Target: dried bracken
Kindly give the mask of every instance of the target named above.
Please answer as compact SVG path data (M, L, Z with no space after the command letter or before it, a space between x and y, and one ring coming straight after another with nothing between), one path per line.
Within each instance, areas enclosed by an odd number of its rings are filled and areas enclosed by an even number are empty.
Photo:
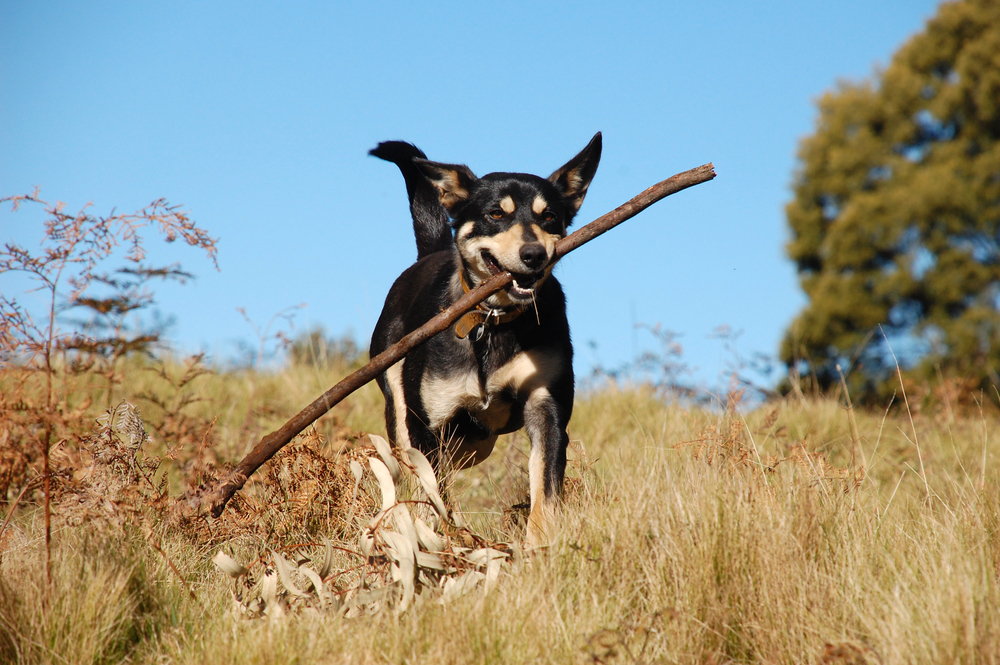
M729 430L724 436L715 425L709 425L696 440L680 442L673 447L678 450L690 448L695 459L702 460L710 466L716 466L732 472L739 470L751 470L753 477L763 481L778 471L780 465L791 463L797 470L797 480L808 485L815 485L830 481L842 482L843 492L856 490L865 478L865 466L852 464L850 468L843 468L831 463L823 453L807 451L805 442L790 444L788 456L781 456L772 454L761 457L744 422L734 420L729 423ZM773 428L777 420L777 410L773 410L765 419L763 429Z
M368 615L389 607L401 613L415 603L435 599L442 603L478 588L488 593L503 572L508 571L515 551L511 546L487 542L453 523L438 491L438 481L428 461L419 451L410 448L398 459L383 438L371 435L378 457L369 456L366 461L371 475L376 479L381 493L381 506L361 532L353 566L348 570L335 570L333 546L328 540L313 561L299 556L293 563L274 550L269 561L258 561L259 574L254 575L254 564L244 568L221 550L213 560L222 571L236 580L233 595L236 618L277 618L301 611L328 611L350 617ZM397 488L419 484L424 499L398 500ZM363 467L355 458L348 463L357 488L365 478Z
M58 481L54 484L55 512L56 518L69 524L81 524L85 521L100 519L119 526L127 522L142 520L148 510L163 506L166 495L167 476L162 473L157 481L162 459L147 456L142 449L149 438L138 410L133 404L123 401L97 419L98 429L93 435L84 440L82 449L77 452L65 447L53 449L53 465Z
M306 610L338 612L346 616L367 615L388 607L400 612L431 597L446 601L478 588L488 591L510 566L515 550L509 545L487 541L457 523L439 494L439 482L429 462L415 449L398 454L383 438L369 434L367 445L345 440L331 446L312 428L279 453L245 488L219 520L209 520L203 499L208 489L230 470L206 460L208 436L181 469L171 457L147 453L150 438L138 407L124 400L97 419L95 430L78 448L60 444L52 449L53 514L60 525L87 525L89 529L141 527L151 546L166 558L154 532L181 535L196 543L250 543L262 554L244 568L220 550L215 564L237 580L234 595L236 614L242 618L278 617ZM180 496L170 496L168 477L172 469L191 479L193 468L197 486L184 485ZM323 534L324 544L310 544L311 534ZM302 553L310 549L318 553L311 559ZM174 561L166 560L178 575Z
M51 204L41 199L37 188L33 194L0 198L0 203L11 203L14 211L25 203L41 206L46 216L41 250L36 253L10 241L0 249L0 273L23 273L44 296L44 316L37 318L12 296L0 294L0 364L15 366L14 377L2 377L5 383L13 381L19 391L34 376L39 399L28 408L0 411L0 420L5 430L13 429L29 459L20 474L24 476L31 465L39 466L44 509L47 575L51 576L51 505L53 497L52 449L71 437L78 420L69 416L70 392L55 385L60 374L89 371L98 364L107 386L106 404L110 408L119 359L131 352L146 350L158 339L158 335L126 330L124 322L129 312L146 306L153 301L143 285L151 278L189 276L175 267L159 269L141 265L146 255L143 236L147 227L155 227L168 243L180 238L190 245L204 249L217 268L216 241L194 223L185 211L160 199L133 213L96 216L87 212L88 205L75 214L67 214L62 203ZM63 330L56 316L74 307L89 309L109 335ZM96 271L120 245L127 247L126 260L132 267L118 273L131 273L133 278L119 279ZM95 281L110 287L118 293L106 298L83 297ZM27 478L4 479L7 491L14 482L26 482ZM12 473L20 465L17 459L6 470Z

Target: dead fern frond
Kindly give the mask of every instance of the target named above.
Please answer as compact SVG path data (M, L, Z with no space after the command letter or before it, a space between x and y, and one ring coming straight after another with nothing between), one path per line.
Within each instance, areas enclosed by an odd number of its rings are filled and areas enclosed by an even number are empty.
M381 493L381 506L360 534L359 552L350 552L363 563L352 560L350 569L334 573L332 544L327 541L322 554L290 561L278 551L271 551L270 562L263 558L245 567L220 551L213 560L222 571L235 579L233 613L239 619L278 618L308 610L334 612L348 617L369 615L390 607L394 612L403 612L416 602L425 602L431 598L443 603L481 587L486 594L510 566L513 552L510 546L489 543L451 522L438 494L438 482L429 462L414 448L399 458L384 445L359 450L377 453L366 460ZM314 478L307 477L316 459L301 443L291 448L283 463L268 469L268 483L288 490L288 502L295 510L295 495L314 492ZM397 482L413 484L414 480L423 490L426 500L397 500ZM240 586L240 580L257 569L258 584ZM306 475L305 481L284 476L285 470ZM458 533L474 540L477 548L468 547ZM356 458L338 467L347 469Z

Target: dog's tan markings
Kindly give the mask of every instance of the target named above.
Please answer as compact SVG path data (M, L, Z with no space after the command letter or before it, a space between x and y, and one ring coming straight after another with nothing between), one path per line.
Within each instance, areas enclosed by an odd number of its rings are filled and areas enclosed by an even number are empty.
M412 447L407 426L407 420L408 408L406 404L403 387L402 372L405 359L404 358L386 370L386 377L392 395L395 420L395 445L404 451Z
M421 395L424 408L428 418L428 427L433 430L437 430L449 422L460 409L475 411L479 410L484 401L477 375L473 372L469 372L443 376L425 373L421 383Z
M532 224L531 228L534 232L538 242L542 243L548 256L550 257L554 254L555 244L562 236L545 232L538 224Z
M460 410L468 411L479 423L492 432L501 428L509 421L511 403L504 400L494 400L484 399L477 374L472 372L447 376L425 374L421 384L421 394L424 407L428 417L428 428L441 434L444 428ZM491 454L497 438L495 433L483 439L468 438L443 442L456 468L463 469L481 463Z
M492 432L503 430L510 421L512 403L504 394L508 389L531 400L549 395L544 386L552 383L563 368L560 359L539 350L518 353L514 358L488 377L484 395L477 373L473 372L444 375L425 374L421 383L421 398L428 420L428 427L433 431L439 431L447 425L460 410L465 410L480 424ZM464 460L462 468L483 462L492 450L496 436L480 440L469 440L459 443L453 456L457 463Z
M494 373L487 378L487 390L489 394L497 394L509 388L513 389L517 394L533 394L536 390L552 383L563 368L559 357L536 350L519 353Z
M475 223L471 221L464 223L459 229L456 235L456 242L462 242L474 231Z
M574 169L567 173L567 177L568 191L574 195L582 197L585 191L580 189L583 182L583 179L577 169Z
M514 212L515 208L515 204L512 197L509 194L500 199L499 204L500 207L505 213L510 214Z
M525 243L523 226L517 224L502 232L492 236L479 236L471 238L462 238L458 244L463 260L470 268L478 283L489 278L491 274L482 256L482 250L488 251L499 263L501 268L515 272L528 273L533 272L521 261L520 250ZM538 237L534 242L542 242L549 257L554 253L555 241L537 225L531 225L532 229Z
M427 163L424 171L433 186L437 189L440 201L446 209L451 210L456 203L466 200L470 194L462 182L463 175L467 180L475 180L474 174L465 167L457 166L446 166L438 164Z
M588 189L590 182L583 179L583 168L586 163L581 163L574 167L566 170L562 168L553 173L548 180L559 187L562 178L565 184L562 188L566 201L576 212L580 208Z
M518 224L503 232L493 236L478 236L470 238L461 235L466 226L473 223L469 222L460 229L457 244L463 263L468 266L472 275L473 287L493 276L482 256L482 250L489 252L499 263L502 268L515 272L532 272L523 263L520 256L520 249L525 243L523 226ZM531 229L538 236L530 242L541 242L549 258L553 256L556 242L561 236L546 233L538 225L532 224ZM485 302L492 307L508 307L516 304L507 291L500 291L489 297ZM552 266L548 266L543 275L536 283L535 288L540 287L551 273Z
M450 210L458 203L468 198L468 191L457 184L457 179L455 179L453 187L445 188L439 188L439 199L446 209Z
M532 203L532 211L537 215L541 215L545 210L548 206L548 202L546 200L542 195L538 194L534 199Z
M520 225L514 225L510 229L493 236L478 236L471 238L464 238L457 243L463 263L469 268L473 278L474 286L490 278L492 274L482 256L482 251L486 249L499 263L501 268L517 272L529 272L520 259L519 249L524 243L521 237ZM487 299L486 303L493 307L508 307L514 303L506 291L500 291Z

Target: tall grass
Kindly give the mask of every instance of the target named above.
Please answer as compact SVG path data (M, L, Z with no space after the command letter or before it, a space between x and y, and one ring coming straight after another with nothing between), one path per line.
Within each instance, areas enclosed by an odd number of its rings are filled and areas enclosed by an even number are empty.
M834 401L778 402L751 413L690 411L664 404L647 390L610 388L578 399L570 430L573 452L560 528L550 547L533 555L485 596L476 592L442 604L429 597L399 615L388 609L374 616L354 619L307 612L280 620L236 621L230 611L233 582L208 563L215 551L184 533L157 524L109 526L90 522L53 533L53 587L45 588L42 532L31 506L15 515L0 541L0 661L30 663L81 662L271 663L275 662L552 663L996 663L1000 661L1000 509L997 454L990 433L994 417L972 412L938 421L933 414L855 413L859 439L852 469L853 438L847 412ZM327 387L332 378L313 366L269 374L223 373L201 379L203 418L220 417L213 430L221 459L241 456L252 427L267 429ZM509 508L526 494L521 469L528 442L514 434L480 467L455 475L451 496L479 531L491 538L513 540L522 536ZM343 433L382 430L378 392L370 390L352 398L326 427ZM261 554L259 539L231 541L226 550L245 562ZM313 555L322 534L302 532L281 543ZM121 389L139 391L146 379L135 371ZM247 419L246 401L252 381L258 411ZM355 548L349 533L339 543Z

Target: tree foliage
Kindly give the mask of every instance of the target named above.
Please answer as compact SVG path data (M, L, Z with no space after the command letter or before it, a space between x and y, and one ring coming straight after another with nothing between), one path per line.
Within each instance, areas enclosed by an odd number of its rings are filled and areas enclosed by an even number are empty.
M1000 357L1000 1L966 0L943 4L935 17L894 55L890 65L867 82L843 83L820 99L816 132L801 142L793 198L785 210L793 237L787 246L809 303L787 330L780 353L792 373L824 390L840 382L838 364L848 376L852 392L869 399L881 396L897 365L917 376L945 375L983 386L999 383Z

